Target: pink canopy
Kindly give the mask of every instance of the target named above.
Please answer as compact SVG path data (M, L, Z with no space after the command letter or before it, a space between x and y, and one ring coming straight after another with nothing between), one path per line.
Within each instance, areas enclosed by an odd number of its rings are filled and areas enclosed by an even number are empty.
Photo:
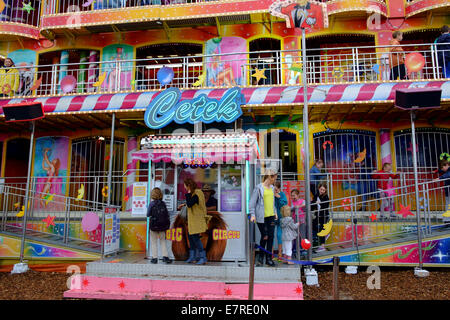
M259 150L255 134L244 133L240 134L235 133L231 134L214 134L192 135L152 136L143 139L142 150L132 153L132 160L146 162L150 160L153 162L165 161L163 162L173 162L177 164L184 162L198 161L198 163L205 163L211 162L222 163L251 161L256 160L259 156Z

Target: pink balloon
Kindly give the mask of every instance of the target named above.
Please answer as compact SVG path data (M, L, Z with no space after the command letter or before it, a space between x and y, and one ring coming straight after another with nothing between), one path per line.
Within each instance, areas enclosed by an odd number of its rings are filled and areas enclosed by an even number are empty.
M67 75L69 76L65 76L61 81L61 84L60 84L62 92L64 93L68 93L70 92L76 87L77 81L75 77L71 75Z
M85 214L81 221L82 229L83 231L88 232L94 231L98 226L99 224L99 219L98 215L93 212L88 212L90 213Z

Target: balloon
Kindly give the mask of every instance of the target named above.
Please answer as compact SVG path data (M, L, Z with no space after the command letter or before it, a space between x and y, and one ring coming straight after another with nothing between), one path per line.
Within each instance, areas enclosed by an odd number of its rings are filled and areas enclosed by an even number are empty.
M380 66L379 64L375 64L374 66L373 64L372 70L377 74L381 73L380 72Z
M301 247L305 250L308 250L311 246L311 242L307 239L302 239L301 243Z
M61 81L61 84L60 84L62 92L64 93L68 93L72 91L76 86L77 85L77 81L75 77L71 75L67 75L69 76L65 76Z
M89 212L83 216L81 223L83 231L88 232L94 231L98 226L99 224L99 219L98 215L93 212Z
M168 67L162 67L157 73L157 79L161 85L166 86L164 85L170 84L173 79L174 75L174 70Z
M408 71L408 73L417 72L421 71L423 68L425 64L425 59L422 54L421 54L417 52L413 52L406 55L405 60L405 65Z

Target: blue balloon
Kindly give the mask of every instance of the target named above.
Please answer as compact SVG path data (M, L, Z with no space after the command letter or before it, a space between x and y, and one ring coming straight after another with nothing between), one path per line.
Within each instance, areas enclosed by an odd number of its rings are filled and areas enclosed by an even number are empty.
M373 65L372 69L375 73L379 74L380 72L380 65L378 64L374 64L376 65Z
M171 83L173 79L174 75L174 72L172 68L166 67L162 67L157 73L157 79L162 86L164 86Z

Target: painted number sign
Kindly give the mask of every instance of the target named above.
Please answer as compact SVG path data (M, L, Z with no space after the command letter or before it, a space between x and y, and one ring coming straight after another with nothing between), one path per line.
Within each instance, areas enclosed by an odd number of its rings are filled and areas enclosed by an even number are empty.
M181 93L179 89L175 88L170 88L163 91L151 102L146 111L144 117L145 122L148 127L154 129L163 128L173 121L179 124L188 123L205 122L203 123L222 122L229 123L233 122L243 114L241 107L245 102L245 98L241 93L240 88L236 87L226 91L220 100L208 98L205 94L201 94L197 97L191 100L186 100L180 101Z

